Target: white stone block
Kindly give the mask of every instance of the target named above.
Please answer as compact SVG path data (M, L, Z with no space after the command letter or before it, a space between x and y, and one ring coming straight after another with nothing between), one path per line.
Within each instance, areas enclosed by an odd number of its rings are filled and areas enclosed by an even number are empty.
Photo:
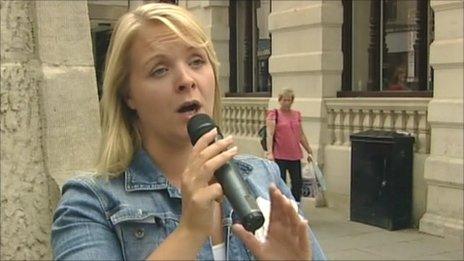
M459 9L444 10L435 12L435 28L439 27L441 30L436 30L434 35L435 41L450 39L463 38L463 8Z
M427 158L425 162L425 169L424 176L430 183L450 185L460 187L462 188L464 181L464 175L463 158L453 158L441 156L432 155Z
M97 91L94 69L93 67L49 67L43 66L44 78L42 88L42 95L43 110L47 123L44 129L45 139L45 148L47 155L47 165L51 175L57 182L60 187L64 181L72 176L74 171L79 170L88 170L93 168L96 161L100 139L100 122Z
M52 64L76 65L81 66L88 65L93 66L92 45L90 30L90 25L86 1L36 1L37 23L37 34L39 45L39 55L42 62Z
M432 125L431 148L431 154L435 156L444 156L454 158L463 158L463 128L450 128L449 125L444 127L440 126L436 126Z
M463 73L463 67L455 67L457 68L452 68L434 69L434 81L437 86L434 86L433 94L435 98L444 99L453 99L460 98L464 97L463 93L464 89L463 82L464 84Z
M463 38L459 38L455 39L445 40L436 41L430 45L430 63L433 67L438 69L445 68L463 68L464 62L463 53L464 55L463 47L464 41L463 43Z
M305 7L321 5L322 4L322 0L314 0L308 1L294 0L278 1L272 0L271 5L272 3L272 8L273 12L279 12L291 9L300 8L305 8Z
M428 120L432 125L437 124L443 125L447 125L452 128L459 127L462 132L464 117L463 113L464 103L461 96L460 99L434 99L429 103L428 110Z
M322 52L303 53L279 55L272 55L269 61L269 72L273 73L290 72L304 72L327 71L337 71L341 72L342 68L342 59L343 59L341 51L339 52Z

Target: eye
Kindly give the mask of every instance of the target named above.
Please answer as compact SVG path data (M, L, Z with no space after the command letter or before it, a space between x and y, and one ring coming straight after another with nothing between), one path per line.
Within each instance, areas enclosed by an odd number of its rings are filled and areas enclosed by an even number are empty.
M194 57L189 63L189 65L193 68L199 68L206 63L205 59L201 57L197 56L198 57Z
M153 70L152 71L150 74L151 76L156 77L161 77L165 75L168 71L168 68L166 67L158 67Z

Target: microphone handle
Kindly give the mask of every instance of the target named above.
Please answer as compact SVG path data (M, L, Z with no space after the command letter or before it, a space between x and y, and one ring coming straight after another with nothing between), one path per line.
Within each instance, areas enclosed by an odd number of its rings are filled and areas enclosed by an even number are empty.
M246 230L253 233L263 225L264 221L264 217L257 204L255 199L248 186L245 182L240 174L240 171L233 159L221 167L215 172L215 177L221 185L225 195L240 219L242 224Z

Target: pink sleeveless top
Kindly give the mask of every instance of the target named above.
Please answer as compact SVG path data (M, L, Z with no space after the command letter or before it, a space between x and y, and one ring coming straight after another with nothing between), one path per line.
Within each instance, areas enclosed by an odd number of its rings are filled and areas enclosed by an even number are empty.
M302 150L300 145L301 135L301 115L299 111L291 110L287 112L283 112L280 110L278 110L277 121L274 138L274 146L273 153L275 159L288 160L300 160L303 156ZM272 110L268 112L267 119L270 120L275 121L276 117L276 110Z

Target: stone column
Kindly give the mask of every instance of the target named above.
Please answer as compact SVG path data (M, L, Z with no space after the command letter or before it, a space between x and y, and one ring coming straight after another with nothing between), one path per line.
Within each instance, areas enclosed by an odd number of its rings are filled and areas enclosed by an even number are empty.
M202 25L206 32L210 37L214 45L220 64L218 75L218 82L223 95L229 90L229 76L230 72L229 65L229 23L228 19L229 5L229 1L206 0L196 1L180 0L178 5L184 7L194 14L194 15Z
M323 163L324 158L322 154L327 140L327 128L324 98L336 96L336 91L341 87L341 77L343 61L343 56L341 50L341 30L343 19L343 10L341 1L319 1L272 1L272 11L269 18L269 29L272 34L272 52L269 63L269 70L272 75L272 98L269 103L269 108L275 108L279 106L277 98L282 89L289 88L294 90L296 97L293 108L302 112L303 127L318 162Z
M51 216L52 204L49 198L49 185L50 179L44 162L45 156L42 147L44 137L42 131L44 124L40 116L40 84L42 79L40 63L36 56L37 46L34 40L34 17L30 15L34 12L34 1L0 1L1 17L1 97L0 115L1 155L0 159L1 187L1 243L0 260L28 260L51 259L49 240L51 223ZM50 188L55 188L54 193L55 199L58 193L56 185L51 184Z
M463 184L464 180L463 167L463 69L464 62L463 57L463 1L450 1L432 0L431 5L435 13L435 39L431 46L430 55L430 63L435 72L434 79L434 97L428 106L428 120L431 126L431 152L425 163L424 175L427 182L427 201L426 212L420 221L420 231L447 237L457 237L463 240Z
M96 161L98 152L100 133L100 126L96 78L92 53L92 45L88 12L87 1L34 1L36 6L37 34L37 53L42 63L42 70L44 77L42 87L42 99L44 122L44 148L47 156L46 161L49 173L60 187L76 170L85 170L92 169Z

